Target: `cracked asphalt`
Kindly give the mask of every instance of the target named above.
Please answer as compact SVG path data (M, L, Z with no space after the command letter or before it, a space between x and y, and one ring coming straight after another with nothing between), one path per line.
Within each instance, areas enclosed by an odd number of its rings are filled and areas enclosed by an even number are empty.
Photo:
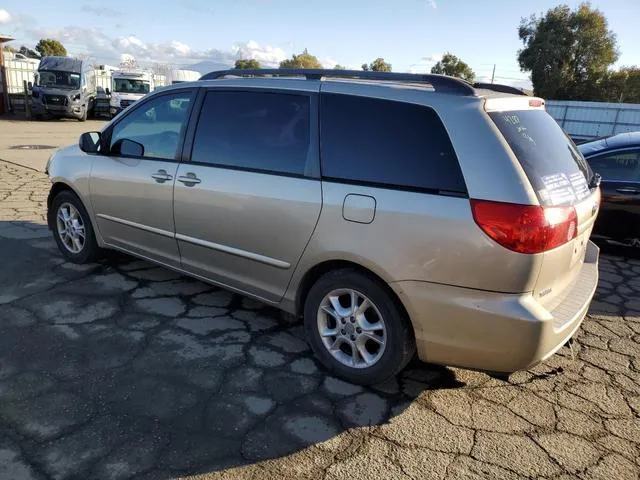
M369 388L351 385L327 375L312 356L296 319L255 302L134 259L115 254L97 265L77 266L63 262L44 223L49 183L43 174L0 162L0 480L89 479L251 478L546 479L638 479L640 467L640 261L602 255L598 296L574 343L534 369L514 374L508 383L480 373L413 363L397 379Z

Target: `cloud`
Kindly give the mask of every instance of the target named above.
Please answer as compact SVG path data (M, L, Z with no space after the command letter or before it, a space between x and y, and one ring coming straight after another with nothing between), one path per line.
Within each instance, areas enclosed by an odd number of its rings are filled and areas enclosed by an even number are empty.
M269 46L267 45L263 46L255 41L251 40L244 43L236 43L231 50L235 55L235 59L254 59L260 62L261 65L267 67L275 67L279 66L280 62L287 58L287 56L281 48Z
M123 12L120 12L108 7L96 7L89 5L84 4L80 9L82 12L92 14L97 16L102 17L114 18L124 16Z
M117 36L108 35L100 27L88 27L72 25L59 28L51 28L40 26L32 17L24 16L13 16L14 32L21 37L21 41L36 43L41 38L52 38L62 41L70 55L90 56L98 62L119 63L123 54L134 56L139 65L152 64L185 65L205 62L221 66L232 66L237 59L254 59L259 61L263 67L278 67L281 61L289 57L282 48L263 44L253 40L238 42L223 48L214 48L202 50L195 49L189 45L176 39L160 42L149 42L133 34ZM321 63L327 67L332 67L338 62L329 58L322 58ZM82 11L93 13L104 9L85 6Z
M426 5L431 8L433 9L437 9L437 5L436 0L426 0Z
M13 18L11 14L6 10L4 9L0 9L0 24L7 24L12 22Z

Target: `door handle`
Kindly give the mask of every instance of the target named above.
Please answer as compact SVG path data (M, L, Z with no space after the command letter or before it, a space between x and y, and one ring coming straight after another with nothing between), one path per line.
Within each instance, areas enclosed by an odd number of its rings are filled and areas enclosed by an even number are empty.
M151 177L158 183L164 183L164 182L172 179L173 177L167 173L165 169L161 169L157 172L152 174Z
M640 192L640 190L636 188L630 187L622 187L615 190L619 193L630 194L639 194Z
M186 186L193 186L197 184L201 183L201 181L195 174L195 173L190 172L186 174L187 175L177 177L179 178L176 179Z

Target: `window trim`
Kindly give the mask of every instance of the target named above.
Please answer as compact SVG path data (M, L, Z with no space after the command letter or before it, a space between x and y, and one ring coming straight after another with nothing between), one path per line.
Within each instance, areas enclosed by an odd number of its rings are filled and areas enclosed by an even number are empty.
M320 145L320 159L321 177L323 181L340 184L353 185L374 188L427 194L470 199L469 192L455 147L445 123L435 108L419 103L389 98L375 97L353 93L321 92L318 101L319 119L318 123L319 127ZM464 190L462 191L441 189L433 187L425 187L401 185L392 183L350 179L329 176L322 173L323 169L322 140L323 136L322 131L322 98L329 95L336 96L354 97L362 99L382 101L414 106L426 109L431 111L441 124L448 140L457 163Z
M625 147L614 149L604 150L585 157L585 159L593 171L593 169L591 166L590 161L603 157L605 157L622 153L632 152L636 152L639 163L640 161L640 146L635 146L631 147ZM623 183L628 184L640 185L640 180L630 180L608 179L602 176L602 182L619 184ZM594 171L596 173L600 172Z
M153 157L125 157L128 158L135 158L141 160L157 161L161 162L176 163L180 162L180 152L182 152L187 132L191 123L191 119L194 109L194 104L197 98L197 94L201 88L182 88L167 90L162 90L157 93L152 92L142 99L136 102L131 106L129 111L107 127L101 135L101 143L103 142L111 148L112 133L115 127L139 109L144 107L148 103L162 97L188 93L191 97L187 113L185 118L186 126L180 136L175 156L171 159L167 158ZM112 158L122 158L109 152L99 153L102 156Z
M181 161L192 165L246 172L295 178L320 180L319 113L319 97L318 92L314 92L276 88L230 86L207 86L200 89L197 99L194 103L193 118L189 126L182 151ZM310 146L310 154L313 160L312 172L308 174L300 174L266 169L193 161L192 158L195 136L199 124L206 95L211 92L256 93L278 93L283 95L308 97L310 104L310 136L309 140Z

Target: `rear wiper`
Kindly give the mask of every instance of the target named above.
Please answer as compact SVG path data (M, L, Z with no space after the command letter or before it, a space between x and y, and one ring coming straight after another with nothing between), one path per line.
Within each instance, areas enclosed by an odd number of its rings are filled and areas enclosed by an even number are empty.
M588 186L589 189L594 189L599 187L601 182L601 175L597 173L593 173L589 181Z

